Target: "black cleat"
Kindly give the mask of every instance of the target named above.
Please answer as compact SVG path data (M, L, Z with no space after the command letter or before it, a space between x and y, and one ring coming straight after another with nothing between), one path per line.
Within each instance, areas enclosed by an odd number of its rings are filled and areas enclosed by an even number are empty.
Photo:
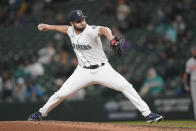
M39 112L37 112L29 116L28 120L31 121L38 121L42 120L43 117L41 113Z
M151 113L147 116L146 117L146 122L148 123L157 122L161 122L159 121L163 120L164 117L160 115L152 113Z

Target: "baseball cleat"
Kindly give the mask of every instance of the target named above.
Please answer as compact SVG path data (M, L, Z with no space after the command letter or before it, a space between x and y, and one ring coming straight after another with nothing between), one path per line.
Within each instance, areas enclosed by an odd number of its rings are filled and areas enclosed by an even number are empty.
M41 113L39 112L37 112L29 116L28 120L31 121L38 121L42 120L43 117Z
M159 121L163 120L164 117L160 115L154 113L150 113L147 117L146 115L146 122L148 123L157 122L161 122Z

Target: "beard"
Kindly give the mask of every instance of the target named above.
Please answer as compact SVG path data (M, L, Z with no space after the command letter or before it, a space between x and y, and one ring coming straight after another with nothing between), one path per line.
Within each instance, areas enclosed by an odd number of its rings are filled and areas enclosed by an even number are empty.
M81 32L86 28L86 24L83 28L79 28L75 26L74 25L74 29L80 31Z

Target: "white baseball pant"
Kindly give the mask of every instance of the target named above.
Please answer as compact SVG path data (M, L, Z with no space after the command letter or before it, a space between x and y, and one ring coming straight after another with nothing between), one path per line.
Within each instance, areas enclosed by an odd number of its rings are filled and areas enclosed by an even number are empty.
M196 92L196 81L194 81L192 80L190 84L191 89L191 93L193 105L194 118L196 121L196 94L195 96Z
M86 87L86 86L94 84L98 84L111 88L115 90L120 91L131 101L142 114L144 117L150 114L151 112L148 106L141 98L131 84L123 77L117 72L113 69L109 63L105 63L105 65L100 67L96 69L88 69L84 68L79 65L77 67L72 75L67 79L59 90L52 95L44 106L39 110L45 118L45 115L46 117L48 112L49 112L66 98L82 88Z

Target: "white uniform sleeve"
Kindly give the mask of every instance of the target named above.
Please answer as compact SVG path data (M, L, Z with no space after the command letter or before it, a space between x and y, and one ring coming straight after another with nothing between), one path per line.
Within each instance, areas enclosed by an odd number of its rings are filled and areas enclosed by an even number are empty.
M74 32L73 31L73 27L71 26L70 25L67 31L68 36L73 36Z
M191 73L190 69L189 68L190 65L189 62L190 64L189 59L186 64L186 68L185 69L186 73Z
M100 26L90 26L91 30L91 34L94 40L95 40L100 36L98 34Z

